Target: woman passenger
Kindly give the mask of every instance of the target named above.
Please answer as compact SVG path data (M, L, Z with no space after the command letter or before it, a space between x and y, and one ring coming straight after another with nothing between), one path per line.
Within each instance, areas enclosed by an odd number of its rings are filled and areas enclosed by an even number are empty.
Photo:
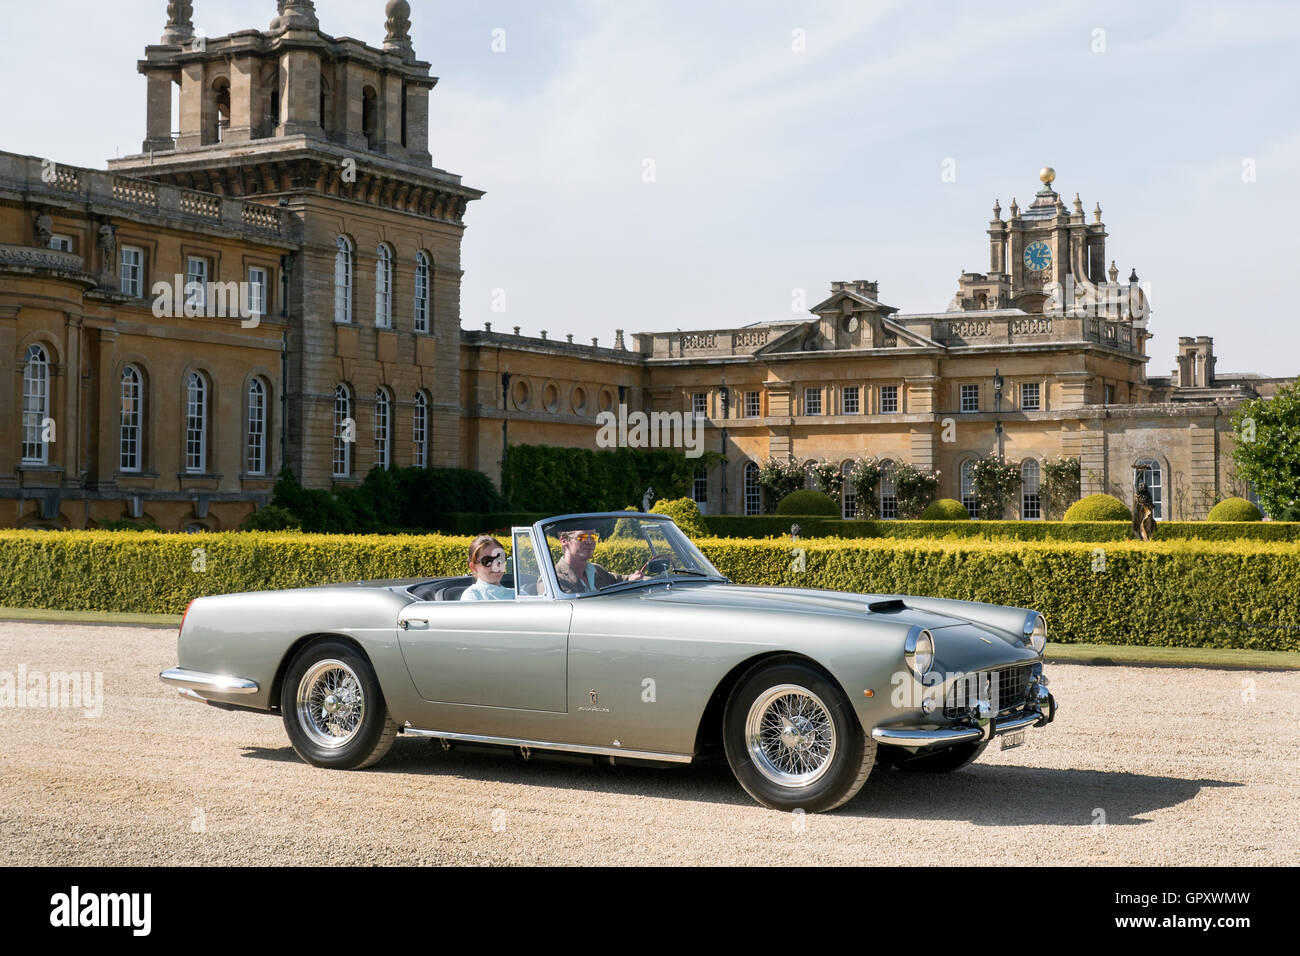
M461 594L460 601L512 600L516 597L514 590L501 586L500 582L505 572L507 564L504 548L498 540L489 535L479 535L470 545L468 554L469 572L476 580Z

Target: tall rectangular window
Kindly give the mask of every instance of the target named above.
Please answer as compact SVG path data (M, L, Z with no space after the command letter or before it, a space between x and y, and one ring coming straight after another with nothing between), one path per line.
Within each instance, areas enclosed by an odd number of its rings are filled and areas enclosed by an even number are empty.
M860 401L860 390L858 386L845 386L842 390L842 414L859 414L861 410Z
M703 504L707 502L708 489L707 468L698 468L694 475L692 490L692 499L698 504Z
M979 384L962 384L960 387L960 411L964 413L973 413L979 411Z
M188 380L187 391L186 442L186 473L203 474L206 468L207 410L207 383L203 376L198 373L191 373Z
M70 237L61 235L52 235L49 241L48 247L52 250L70 253L73 251L72 246L72 241Z
M143 256L143 250L137 247L123 245L121 249L120 272L120 291L124 294L137 298L141 298L143 294L143 274L142 270Z
M891 414L899 412L899 387L895 385L889 386L882 386L880 390L880 412L883 414Z
M1021 401L1021 409L1025 411L1032 410L1040 410L1041 406L1040 399L1040 383L1022 383L1020 387Z
M250 475L264 475L266 471L266 446L267 404L266 389L261 380L253 377L249 383L247 398L247 427L246 472Z
M413 466L420 468L428 468L428 422L429 408L428 399L425 393L421 391L416 393L413 420Z
M804 399L804 415L822 415L822 394L820 388L809 387L805 388Z
M251 316L264 317L267 313L267 291L268 285L266 268L250 267L248 271L248 294L247 311Z
M429 258L421 251L416 257L414 325L414 331L426 334L429 330L430 294L430 273Z
M375 466L382 469L388 469L390 465L390 400L386 389L380 388L377 392L374 413L374 430Z
M195 309L206 310L207 300L208 260L198 257L188 257L187 261L186 284L185 291L187 304L192 304Z
M120 386L120 446L119 469L123 472L141 472L142 391L142 376L138 369L128 364L123 371Z
M703 392L692 393L692 413L696 416L707 416L707 393Z
M22 411L22 459L24 463L41 464L48 463L48 444L46 438L46 426L49 415L50 377L49 360L44 348L38 345L32 345L28 348L23 372Z
M760 394L758 391L750 391L745 393L745 417L760 417L761 413Z

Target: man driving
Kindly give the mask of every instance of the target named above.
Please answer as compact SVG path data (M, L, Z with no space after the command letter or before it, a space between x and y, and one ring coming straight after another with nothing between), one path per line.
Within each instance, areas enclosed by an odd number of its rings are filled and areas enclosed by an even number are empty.
M555 569L560 588L568 593L580 593L594 591L619 583L642 580L643 574L640 570L631 575L621 575L608 571L590 560L600 536L593 530L571 530L559 533L562 549L562 557L556 562Z

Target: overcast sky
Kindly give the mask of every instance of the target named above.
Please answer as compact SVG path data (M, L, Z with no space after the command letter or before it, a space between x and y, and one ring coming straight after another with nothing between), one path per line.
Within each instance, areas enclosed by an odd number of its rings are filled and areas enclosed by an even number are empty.
M815 305L836 279L875 279L883 301L905 312L942 311L954 293L960 271L988 269L987 225L993 200L1031 202L1040 166L1052 165L1067 205L1078 191L1088 212L1100 201L1110 236L1107 249L1125 279L1135 267L1153 301L1150 375L1169 374L1179 335L1214 335L1220 372L1300 373L1300 316L1288 288L1300 271L1300 65L1300 7L1294 4L1116 2L966 3L741 0L413 0L413 42L441 80L430 101L433 161L489 193L467 213L462 322L612 342L613 332L715 327L794 317L795 289ZM166 16L163 0L0 2L7 28L0 70L0 148L86 166L138 151L144 135L145 83L134 67L146 44L158 42ZM383 0L317 0L323 30L378 45L384 36ZM210 37L270 24L275 0L195 0L195 24ZM505 315L492 312L497 289L504 290Z

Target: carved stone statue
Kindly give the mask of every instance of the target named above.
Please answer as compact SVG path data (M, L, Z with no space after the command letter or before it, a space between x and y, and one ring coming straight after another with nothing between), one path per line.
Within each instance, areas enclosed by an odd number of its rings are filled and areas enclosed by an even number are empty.
M1153 540L1155 527L1154 510L1154 503L1149 492L1144 476L1139 469L1136 477L1134 497L1132 529L1135 537L1140 540L1147 541Z
M649 512L655 496L655 494L652 487L648 487L642 498L642 512Z
M48 248L52 237L53 221L51 217L45 214L41 214L36 217L34 228L34 233L37 246Z

